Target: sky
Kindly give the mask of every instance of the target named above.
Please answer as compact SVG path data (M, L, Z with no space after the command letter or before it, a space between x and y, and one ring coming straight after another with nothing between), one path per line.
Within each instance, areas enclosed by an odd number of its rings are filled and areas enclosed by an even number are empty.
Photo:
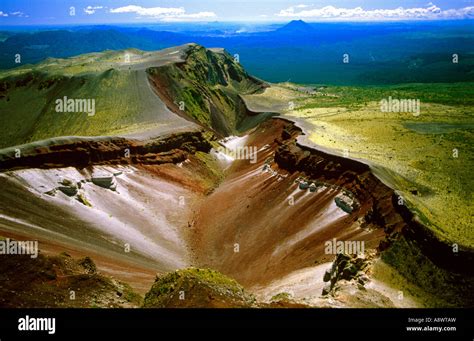
M0 30L2 25L33 25L135 23L204 22L224 21L243 22L283 22L300 19L310 22L327 21L373 21L474 19L474 0L441 0L437 1L405 0L343 0L337 1L315 0L311 1L299 0L73 0L69 1L59 0L0 0Z

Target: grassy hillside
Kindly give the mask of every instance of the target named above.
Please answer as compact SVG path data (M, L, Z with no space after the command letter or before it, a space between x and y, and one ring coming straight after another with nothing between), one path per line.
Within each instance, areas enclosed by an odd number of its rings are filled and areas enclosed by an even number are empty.
M0 75L0 147L9 146L51 137L67 135L104 135L127 130L135 125L144 125L159 124L155 110L164 109L156 106L157 98L148 86L146 76L139 70L122 69L124 52L108 53L87 55L64 60L51 59L36 66L14 70ZM95 100L95 115L90 117L87 113L55 112L56 100L64 98Z
M391 283L395 287L416 297L422 301L424 306L429 307L472 307L474 304L474 297L472 294L474 287L474 282L473 277L450 271L436 265L420 251L415 242L408 240L402 236L392 247L382 253L381 258L384 262L379 262L375 268L375 276L387 283ZM399 274L395 273L393 269L397 270Z

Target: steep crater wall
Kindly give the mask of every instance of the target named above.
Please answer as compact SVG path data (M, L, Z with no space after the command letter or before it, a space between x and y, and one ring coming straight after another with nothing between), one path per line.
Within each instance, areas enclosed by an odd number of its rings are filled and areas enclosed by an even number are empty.
M240 95L258 92L264 89L267 85L263 82L251 76L225 51L208 49L198 45L190 44L185 52L185 61L157 67L152 67L147 70L150 82L163 102L167 105L170 110L179 115L214 130L224 136L235 135L248 118L257 114L248 110Z
M474 287L474 270L472 266L474 259L473 251L453 244L449 244L437 238L434 232L423 225L415 214L405 205L400 203L398 194L374 176L367 165L356 161L329 154L296 143L296 137L303 132L292 123L288 123L279 141L279 146L275 153L275 162L282 168L293 172L297 171L303 172L310 177L338 185L345 188L355 195L362 204L358 211L364 218L365 222L383 228L386 234L386 238L380 242L378 249L381 253L382 259L395 268L407 279L432 294L445 297L452 305L472 306L474 302L472 291Z

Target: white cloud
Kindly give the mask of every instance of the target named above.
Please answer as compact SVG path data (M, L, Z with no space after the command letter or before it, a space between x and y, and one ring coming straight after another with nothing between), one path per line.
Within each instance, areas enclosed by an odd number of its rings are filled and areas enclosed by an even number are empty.
M134 5L125 6L109 10L112 13L136 13L141 17L145 17L157 19L163 21L183 21L200 19L213 18L217 15L213 12L204 12L192 13L188 14L183 7L176 8L172 8L156 7L146 8L139 6Z
M8 14L3 12L4 11L0 11L0 17L8 17Z
M15 11L17 12L11 12L10 15L18 17L19 17L25 18L30 17L24 13L20 11Z
M160 7L146 8L140 6L132 5L128 5L130 6L121 7L109 10L112 13L135 13L141 16L150 16L155 17L169 15L181 15L185 13L184 8L164 8Z
M283 10L276 14L278 17L301 18L305 18L333 20L395 20L446 19L455 19L474 18L474 6L457 9L442 10L431 2L427 7L421 8L406 8L400 7L393 9L383 9L365 10L361 7L351 8L339 8L332 6L326 6L321 8L298 10L296 9L304 7L293 6Z
M103 6L86 6L88 7L84 8L84 12L89 15L92 15L93 14L98 10L103 8Z

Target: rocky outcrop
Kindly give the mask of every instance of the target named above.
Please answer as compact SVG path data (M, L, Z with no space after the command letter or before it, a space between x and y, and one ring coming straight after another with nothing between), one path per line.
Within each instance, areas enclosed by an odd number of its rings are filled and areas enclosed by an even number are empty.
M173 134L145 142L117 137L105 139L85 139L72 142L53 143L49 145L45 145L44 141L37 143L4 150L0 153L0 171L25 168L47 168L76 167L80 169L95 165L132 164L143 164L147 165L171 163L178 163L186 160L187 156L198 151L209 152L212 146L201 132L188 132L179 134ZM99 185L107 183L107 179L95 179ZM60 190L72 193L72 188L68 185ZM21 149L21 157L15 157L16 149Z
M376 252L372 251L367 253L355 255L339 254L336 257L331 268L326 271L323 280L328 283L323 289L322 293L323 297L336 302L343 307L360 308L393 308L394 304L390 299L380 292L366 286L370 281L371 266L376 256Z
M341 280L350 281L354 281L363 287L370 280L368 274L371 263L375 255L375 251L370 253L354 255L343 254L343 253L337 255L333 263L332 267L325 272L323 280L328 283L324 288L322 294L327 295L331 293L335 288L337 283Z

